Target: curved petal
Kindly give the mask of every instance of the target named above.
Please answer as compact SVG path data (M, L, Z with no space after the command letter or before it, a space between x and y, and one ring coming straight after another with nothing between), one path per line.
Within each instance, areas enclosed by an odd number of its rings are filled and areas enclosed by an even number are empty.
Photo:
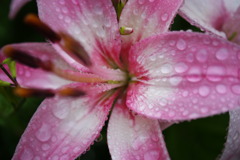
M11 4L10 9L9 17L12 18L14 18L19 10L28 2L31 0L12 0Z
M230 121L228 133L227 140L225 146L225 150L224 148L223 154L220 159L221 160L235 160L239 159L240 155L240 110L238 107L238 109L231 111L230 112Z
M235 13L240 6L240 0L223 0L223 1L225 5L226 10L230 13Z
M129 59L130 65L130 73L135 76L135 82L128 87L127 106L138 113L155 118L166 120L187 120L222 113L240 106L239 102L240 88L240 80L239 76L240 70L240 49L238 45L228 42L223 39L199 33L183 32L174 32L153 37L138 43L131 50L131 55Z
M118 26L117 17L113 6L111 0L80 0L82 1L54 0L51 1L47 0L37 0L38 4L39 14L40 18L46 23L54 30L58 32L63 32L67 33L80 42L81 44L86 50L89 53L92 60L100 58L105 59L105 61L118 62L119 54L121 46L120 36Z
M175 16L177 11L182 3L182 0L173 0L175 1L169 0L129 0L123 9L123 10L120 17L120 27L125 26L123 27L128 27L133 28L133 33L129 35L124 35L122 36L123 44L123 48L125 49L129 49L131 45L138 41L147 37L168 31L169 28L172 21Z
M240 19L240 7L239 7L234 14L233 14L228 18L223 26L222 30L226 33L226 35L230 41L234 42L240 45L240 21L239 23Z
M13 159L13 160L40 159L74 159L84 152L91 145L94 140L99 134L103 126L113 102L116 96L113 96L108 99L104 101L99 101L102 95L100 94L94 96L90 95L79 98L68 98L56 97L51 99L47 99L42 103L30 122L27 128L22 136L15 153Z
M222 37L226 37L224 33L222 31L221 33L222 26L227 18L231 15L231 11L230 13L226 8L224 3L223 0L200 0L202 1L196 0L185 0L183 5L180 9L180 14L187 20L192 24L197 26L204 30L209 31ZM228 1L231 2L233 1Z
M136 115L128 110L126 106L121 104L116 104L111 115L108 128L108 143L112 159L115 160L124 160L122 159L134 160L138 159L145 160L165 160L169 159L169 157L164 141L159 124L157 120L152 120Z
M62 86L63 85L68 84L72 81L68 81L56 76L52 73L44 71L41 69L34 69L21 64L17 64L17 80L19 84L23 87L38 88L50 88L55 89ZM57 55L56 51L52 48L50 44L44 43L23 43L19 44L12 44L4 47L9 47L9 46L18 50L24 52L31 54L31 55L40 59L46 62L50 60L54 65L60 68L69 70L73 70L70 66Z

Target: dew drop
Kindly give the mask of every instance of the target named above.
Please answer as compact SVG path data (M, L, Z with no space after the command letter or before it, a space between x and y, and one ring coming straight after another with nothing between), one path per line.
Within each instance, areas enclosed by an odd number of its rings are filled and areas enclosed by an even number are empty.
M68 106L67 108L65 102L64 103L60 103L60 102L54 107L53 107L52 111L54 116L60 119L63 119L67 117L70 111Z
M50 148L49 144L43 144L42 146L42 150L46 151L47 150Z
M173 69L172 65L167 63L167 64L162 65L161 70L162 73L165 74L171 73Z
M26 147L22 153L22 156L21 154L20 160L28 160L33 159L33 152L29 149L27 148Z
M194 67L190 68L190 69L188 73L187 80L191 82L198 82L202 80L201 69L198 67Z
M180 50L182 50L186 49L187 45L185 41L186 40L180 39L177 41L176 47Z
M49 125L44 123L42 125L36 133L35 136L36 134L37 139L43 142L48 141L51 136L51 132L50 131L51 129Z
M176 86L180 84L182 80L182 77L171 77L169 80L170 84L174 86Z
M208 80L215 82L222 80L222 78L225 74L225 68L221 66L211 66L207 68L206 76Z
M220 94L225 94L227 91L227 87L226 86L222 84L218 84L216 87L216 91Z
M199 62L203 63L206 62L207 58L208 58L208 54L206 50L204 49L199 50L196 54L196 58Z
M238 94L239 96L240 92L240 85L238 84L234 85L231 87L231 89L234 94Z
M175 71L178 73L183 73L183 72L187 71L188 67L185 63L181 62L179 64L178 62L175 66Z
M208 112L208 108L204 107L203 107L199 110L203 113L207 113Z
M199 89L199 94L203 97L205 97L209 95L210 93L210 88L207 86L201 86Z
M159 151L157 150L151 150L153 151L149 151L144 154L144 160L150 160L159 159L160 155Z
M166 21L168 18L168 14L166 13L161 16L162 21Z
M225 48L220 48L216 53L216 58L219 60L224 60L228 58L228 50Z

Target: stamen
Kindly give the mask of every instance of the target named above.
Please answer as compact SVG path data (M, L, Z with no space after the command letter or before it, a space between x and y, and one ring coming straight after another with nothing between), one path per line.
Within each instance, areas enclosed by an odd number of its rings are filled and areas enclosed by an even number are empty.
M61 96L66 96L75 97L84 96L85 94L86 93L82 91L77 89L71 88L65 88L58 90L58 94Z
M18 86L18 84L16 80L16 78L12 77L4 67L1 63L0 66L1 69L8 77L14 84L16 86ZM5 84L6 86L7 81ZM11 85L10 82L9 84ZM3 82L2 83L3 85Z
M4 52L5 56L10 57L14 60L15 60L23 64L33 68L41 68L47 71L53 70L52 69L52 63L49 61L44 62L40 59L32 56L22 51L16 49L10 46L7 46L3 48L3 54Z
M132 33L133 33L133 28L127 27L120 27L120 29L119 30L121 35L128 35Z
M55 94L53 90L47 89L43 90L39 89L32 89L17 87L15 90L15 94L22 97L30 97L34 96L41 97L53 97Z
M48 38L50 41L55 42L59 42L61 39L61 37L56 33L47 25L40 20L35 14L28 14L25 18L25 23L31 26Z
M85 94L86 93L82 91L77 89L71 88L65 88L57 90L45 89L40 89L24 88L19 87L15 88L15 94L22 97L33 97L31 96L40 97L54 97L56 95L67 97L75 97L84 96Z
M87 52L85 50L79 43L79 42L69 35L65 33L60 33L60 35L62 39L61 43L60 44L65 51L69 54L70 54L71 57L78 61L80 60L80 63L82 63L86 66L91 66L92 64L90 60L90 57L89 57Z

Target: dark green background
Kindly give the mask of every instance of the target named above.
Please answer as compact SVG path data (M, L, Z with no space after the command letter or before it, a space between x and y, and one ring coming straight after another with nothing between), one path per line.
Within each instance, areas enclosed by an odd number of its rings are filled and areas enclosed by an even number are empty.
M174 125L164 131L165 138L170 155L173 160L213 160L220 154L224 144L227 132L228 120L228 113L225 114L197 120L189 122L185 122ZM14 96L11 88L0 87L0 160L9 160L13 154L19 139L32 115L42 100L37 98L24 99ZM14 20L9 20L8 17L9 6L10 0L0 0L0 47L10 43L28 42L39 41L44 41L43 37L27 26L23 22L23 17L28 13L36 12L36 5L34 1L26 5L17 16ZM102 159L106 160L110 158L106 142L106 126L102 133L102 139L94 144L87 153L81 156L81 160L91 160ZM192 26L179 17L177 17L171 29L173 30L188 29ZM196 29L192 27L192 29Z

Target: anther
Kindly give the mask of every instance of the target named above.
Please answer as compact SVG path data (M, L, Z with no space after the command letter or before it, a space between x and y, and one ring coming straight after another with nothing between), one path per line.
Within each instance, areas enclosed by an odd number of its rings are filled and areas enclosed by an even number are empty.
M15 87L15 91L14 89L16 95L23 97L30 97L34 96L39 97L53 97L55 94L53 90L47 89L33 89L25 88L17 87L16 89Z
M64 50L69 53L71 57L78 61L79 59L81 64L82 63L86 66L91 66L92 64L90 60L90 57L89 57L87 52L85 50L79 43L79 42L69 35L65 33L60 33L60 35L62 39L61 43L60 44Z
M121 35L131 35L129 34L133 33L133 28L127 27L120 27L119 31Z
M38 58L32 56L22 51L16 49L10 46L7 46L3 48L3 52L5 55L6 56L12 58L12 59L17 61L23 64L33 68L41 68L48 71L51 70L52 67L50 62L42 62L42 60Z
M60 89L56 92L61 96L66 96L75 97L84 96L85 94L86 93L82 91L77 89L71 88L62 88L64 89Z
M24 20L26 24L30 25L31 26L37 30L39 32L48 38L50 41L55 42L59 42L61 39L61 37L51 29L48 25L44 23L34 14L28 14L25 18Z

